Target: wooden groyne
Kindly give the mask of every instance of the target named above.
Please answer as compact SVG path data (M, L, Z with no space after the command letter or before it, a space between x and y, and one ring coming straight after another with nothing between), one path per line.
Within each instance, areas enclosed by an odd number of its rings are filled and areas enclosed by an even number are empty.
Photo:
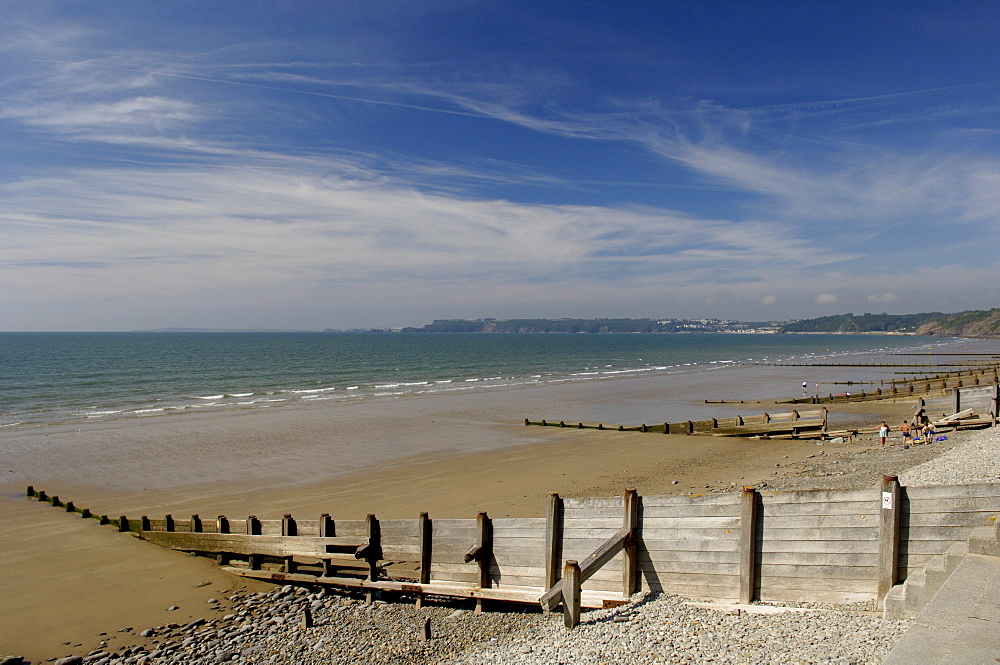
M716 418L649 425L631 425L565 421L524 419L524 426L535 426L645 433L807 439L852 436L862 430L828 430L828 409L822 407L818 409L744 417ZM922 425L932 421L936 426L964 429L996 426L1000 409L1000 383L978 384L964 385L960 379L951 389L918 393L911 390L901 394L895 387L884 393L880 389L874 393L831 397L832 401L865 401L891 398L913 400L915 404L914 423ZM791 400L783 403L813 403L826 400L811 397ZM738 402L713 401L705 403L734 404Z
M539 420L524 419L524 426L552 426L566 428L640 432L648 433L726 436L780 436L812 438L823 435L827 428L827 410L822 408L817 410L799 412L794 410L786 413L771 414L765 413L755 416L737 416L729 418L715 418L703 420L633 426L593 423Z
M804 396L781 401L787 404L826 404L905 399L910 399L917 396L934 397L946 397L964 389L996 386L998 382L995 375L984 381L978 376L964 379L954 377L941 379L929 378L921 381L907 380L893 381L868 392L863 388L853 393L848 391L838 394L829 393L825 396Z
M748 487L735 493L688 496L640 496L631 489L619 498L564 498L551 493L544 518L490 518L485 512L468 519L433 519L424 512L414 519L378 520L373 514L362 520L341 520L325 514L313 519L205 518L99 517L119 530L171 549L210 556L235 575L287 583L339 586L364 590L371 601L375 593L396 593L421 602L425 594L475 599L479 611L488 600L538 604L549 611L562 604L567 627L578 624L580 609L624 603L636 591L667 592L691 598L744 602L750 601L843 603L875 600L880 606L888 591L970 536L972 529L995 524L1000 516L1000 484L923 487L901 487L895 477L886 476L878 486L860 490L763 492ZM29 486L27 496L68 510L68 505Z

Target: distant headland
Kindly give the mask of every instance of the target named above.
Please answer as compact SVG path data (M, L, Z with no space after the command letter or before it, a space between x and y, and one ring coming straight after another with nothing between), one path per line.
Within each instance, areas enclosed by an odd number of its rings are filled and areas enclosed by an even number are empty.
M953 314L937 312L897 315L884 313L855 315L851 313L803 320L750 322L724 319L620 318L500 319L496 318L436 320L421 327L408 327L392 330L405 333L565 333L716 333L749 334L822 333L831 334L904 334L944 336L1000 337L1000 309L995 308L987 311L969 311Z

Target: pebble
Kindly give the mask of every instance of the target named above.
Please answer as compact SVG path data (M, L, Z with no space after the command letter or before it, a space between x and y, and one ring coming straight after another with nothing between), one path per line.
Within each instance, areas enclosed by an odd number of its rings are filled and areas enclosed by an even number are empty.
M535 607L503 605L478 615L462 608L466 601L425 597L422 610L405 600L379 605L377 617L371 614L374 605L364 605L348 596L320 595L302 587L290 595L281 591L237 597L226 617L193 621L183 626L165 627L145 644L118 651L111 648L63 664L91 662L113 665L209 664L234 662L267 665L303 665L368 663L402 665L409 663L468 665L517 663L521 665L679 663L853 663L878 663L905 630L907 623L884 621L866 605L783 614L732 613L689 606L686 599L665 594L635 595L633 604L607 610L585 611L577 629L566 631L561 614L544 615ZM420 628L427 618L435 625L431 641L419 640ZM307 609L313 613L315 626L303 630L297 621ZM271 614L278 606L289 621L274 622Z

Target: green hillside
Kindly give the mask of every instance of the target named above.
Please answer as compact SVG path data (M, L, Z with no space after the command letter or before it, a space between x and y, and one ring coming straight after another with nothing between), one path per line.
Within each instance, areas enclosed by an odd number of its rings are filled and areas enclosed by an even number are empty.
M920 326L943 316L943 314L939 312L905 315L877 314L866 313L859 316L850 313L797 321L788 323L781 327L781 332L796 333L843 333L916 332Z

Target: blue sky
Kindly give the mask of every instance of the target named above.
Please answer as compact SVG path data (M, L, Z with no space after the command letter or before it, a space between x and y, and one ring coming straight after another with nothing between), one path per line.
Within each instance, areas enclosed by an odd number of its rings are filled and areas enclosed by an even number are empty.
M0 330L122 330L170 327L311 329L419 325L441 317L709 317L767 320L869 312L961 311L999 306L1000 196L1000 4L993 2L502 2L46 1L0 3Z

